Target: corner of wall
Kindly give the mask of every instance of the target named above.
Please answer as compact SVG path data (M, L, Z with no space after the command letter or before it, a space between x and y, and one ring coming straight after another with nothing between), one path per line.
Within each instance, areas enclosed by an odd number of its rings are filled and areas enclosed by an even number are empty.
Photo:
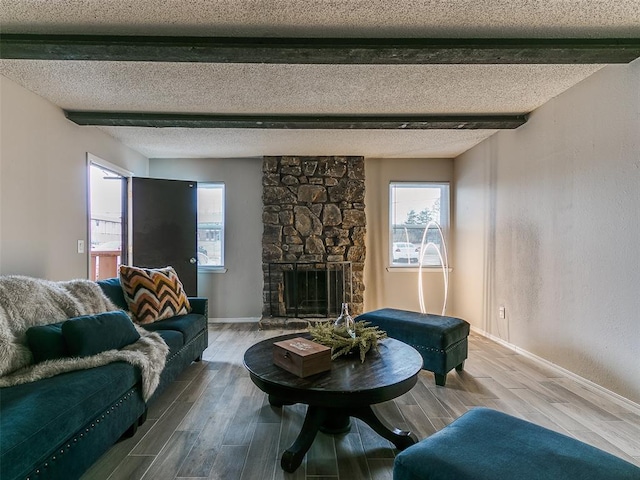
M455 268L452 281L455 315L465 318L475 327L630 399L640 398L640 372L629 375L627 366L634 362L637 348L637 327L638 297L629 292L640 290L640 271L632 260L638 252L640 198L637 187L640 183L640 88L640 59L629 64L604 67L534 111L526 124L515 130L498 132L454 160L455 202ZM501 305L506 307L505 319L498 314Z

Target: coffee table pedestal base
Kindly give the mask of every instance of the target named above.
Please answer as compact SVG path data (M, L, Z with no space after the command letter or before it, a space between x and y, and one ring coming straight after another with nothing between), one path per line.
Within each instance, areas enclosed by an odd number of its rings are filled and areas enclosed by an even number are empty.
M324 419L323 423L320 425L319 430L320 432L331 435L341 434L349 432L351 428L351 420L350 416L335 412L331 411L329 417Z
M347 433L350 429L350 417L358 418L362 420L381 436L394 444L399 451L417 443L418 439L413 433L395 428L391 429L382 423L370 406L354 408L328 408L309 405L302 428L293 445L284 452L281 459L281 467L286 471L292 474L300 465L305 455L313 443L318 431L331 434ZM275 401L270 397L271 404L275 406L286 404Z

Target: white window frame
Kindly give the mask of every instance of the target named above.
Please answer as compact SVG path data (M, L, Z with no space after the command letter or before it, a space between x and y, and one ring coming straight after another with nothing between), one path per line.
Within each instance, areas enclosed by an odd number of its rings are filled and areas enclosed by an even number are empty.
M198 264L198 272L204 272L215 273L226 272L225 263L225 255L226 209L226 186L224 182L198 182L197 187L198 189L203 188L221 188L222 192L222 212L220 237L221 247L221 254L220 265L202 265ZM197 226L201 225L198 218ZM198 248L199 246L199 239L198 241Z
M389 195L388 199L389 207L389 227L388 264L390 269L415 269L418 265L418 261L412 264L409 260L406 264L402 263L394 262L393 258L394 228L394 221L397 209L395 205L396 201L396 193L395 191L397 187L412 188L439 188L441 201L440 206L440 219L436 219L440 225L444 235L445 242L449 245L450 208L451 210L450 182L444 182L422 181L419 182L410 181L392 181L389 185ZM408 239L419 249L421 245L421 238L424 230L424 226L420 231L416 241L412 238ZM425 263L423 268L441 268L440 262L436 263Z

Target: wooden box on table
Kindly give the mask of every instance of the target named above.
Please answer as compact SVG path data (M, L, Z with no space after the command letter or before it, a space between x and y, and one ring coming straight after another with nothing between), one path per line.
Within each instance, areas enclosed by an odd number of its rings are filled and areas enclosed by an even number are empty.
M325 346L304 338L300 337L274 343L273 350L273 360L274 364L302 378L326 371L331 370L331 349Z

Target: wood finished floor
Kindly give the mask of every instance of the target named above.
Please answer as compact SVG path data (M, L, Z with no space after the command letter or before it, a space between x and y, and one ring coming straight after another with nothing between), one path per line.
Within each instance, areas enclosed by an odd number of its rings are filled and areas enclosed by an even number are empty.
M302 425L306 407L297 405L276 409L268 404L265 394L253 385L242 364L243 352L255 342L290 331L258 331L255 324L215 324L210 326L210 343L202 362L192 364L149 409L148 419L134 437L117 443L83 476L81 480L124 479L160 480L165 479L276 480L285 479L308 480L326 480L391 479L395 451L392 444L376 435L368 426L356 420L350 433L333 437L320 432L300 468L292 474L282 471L279 464L281 454L294 440ZM471 334L469 346L469 356L463 373L449 372L446 387L436 387L431 372L421 371L416 387L403 396L375 407L376 411L393 426L414 431L419 438L426 438L474 406L490 407L574 437L640 466L640 410L603 392L582 385L556 371L520 355L484 337Z

